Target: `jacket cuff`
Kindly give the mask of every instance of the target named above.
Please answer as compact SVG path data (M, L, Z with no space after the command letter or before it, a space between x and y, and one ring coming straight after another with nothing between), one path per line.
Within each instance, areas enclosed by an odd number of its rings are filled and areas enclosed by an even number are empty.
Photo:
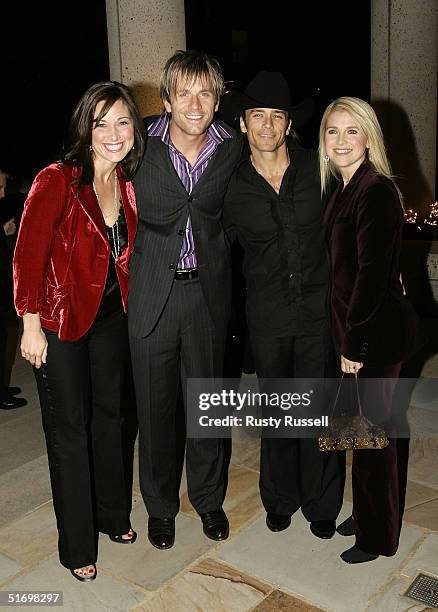
M351 361L360 362L366 362L368 354L369 346L368 338L362 334L356 335L351 332L346 334L341 349L341 353L343 356Z
M28 313L36 314L37 313L41 313L41 307L42 301L41 296L29 293L24 297L15 296L15 307L18 315L21 317Z

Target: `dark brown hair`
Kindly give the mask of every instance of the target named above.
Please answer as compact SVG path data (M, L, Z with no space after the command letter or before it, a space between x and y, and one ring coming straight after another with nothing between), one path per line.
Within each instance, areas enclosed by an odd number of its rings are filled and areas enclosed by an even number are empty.
M141 161L143 155L146 137L144 125L139 113L135 102L128 88L123 84L113 81L95 83L82 95L74 111L71 119L67 141L62 159L64 164L79 166L83 169L79 181L83 184L93 182L94 168L93 155L91 147L93 128L108 112L115 102L121 100L127 107L134 125L134 146L120 163L124 177L128 180L132 179ZM103 101L103 105L95 120L96 106Z

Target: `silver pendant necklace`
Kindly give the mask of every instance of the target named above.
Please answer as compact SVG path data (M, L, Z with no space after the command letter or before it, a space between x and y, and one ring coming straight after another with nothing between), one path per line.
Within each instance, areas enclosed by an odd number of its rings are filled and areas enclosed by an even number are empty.
M111 252L115 260L119 256L120 252L120 237L119 233L118 212L118 201L117 197L118 191L118 183L117 176L115 173L114 178L114 201L113 201L115 221L111 227L110 226L112 239L110 247ZM93 189L97 199L99 206L102 210L100 203L99 197L93 180ZM105 224L107 228L109 227ZM104 216L102 211L102 215Z

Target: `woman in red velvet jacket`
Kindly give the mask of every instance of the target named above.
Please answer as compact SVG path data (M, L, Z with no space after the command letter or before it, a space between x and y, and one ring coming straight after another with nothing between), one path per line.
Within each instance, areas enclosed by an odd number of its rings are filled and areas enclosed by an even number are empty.
M372 396L367 416L386 424L391 420L393 381L398 377L402 363L416 346L417 317L405 295L400 280L399 263L402 235L403 212L400 194L391 176L391 169L387 159L381 129L373 109L365 101L345 96L330 103L323 116L320 129L320 161L322 190L326 191L332 174L338 179L338 185L328 203L324 219L330 269L330 286L329 301L334 343L342 373L358 375L364 402ZM352 482L353 486L353 515L337 528L342 535L356 535L356 544L340 556L346 563L358 563L373 560L380 555L393 556L397 550L402 520L407 473L408 439L394 439L385 450L353 450Z
M81 98L71 120L69 142L62 163L51 164L37 175L26 202L14 255L14 284L16 310L23 319L22 354L34 367L41 407L48 454L54 506L58 525L60 562L81 582L96 578L97 532L107 533L114 542L133 543L137 534L131 529L129 517L131 505L125 482L121 428L130 376L129 352L125 311L129 279L128 261L133 248L137 220L134 193L130 181L141 159L144 146L143 125L129 90L117 82L104 82L91 86Z

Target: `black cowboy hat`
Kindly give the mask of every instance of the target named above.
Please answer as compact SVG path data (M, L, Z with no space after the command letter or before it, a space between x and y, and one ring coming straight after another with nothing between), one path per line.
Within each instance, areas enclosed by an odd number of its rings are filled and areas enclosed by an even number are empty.
M292 105L289 86L283 75L279 72L260 71L250 82L243 92L236 89L231 89L222 96L220 105L219 114L223 120L235 126L240 116L245 110L253 108L272 108L287 111L292 121L293 129L300 129L309 121L313 114L315 107L314 101L310 98L306 98L296 105Z

